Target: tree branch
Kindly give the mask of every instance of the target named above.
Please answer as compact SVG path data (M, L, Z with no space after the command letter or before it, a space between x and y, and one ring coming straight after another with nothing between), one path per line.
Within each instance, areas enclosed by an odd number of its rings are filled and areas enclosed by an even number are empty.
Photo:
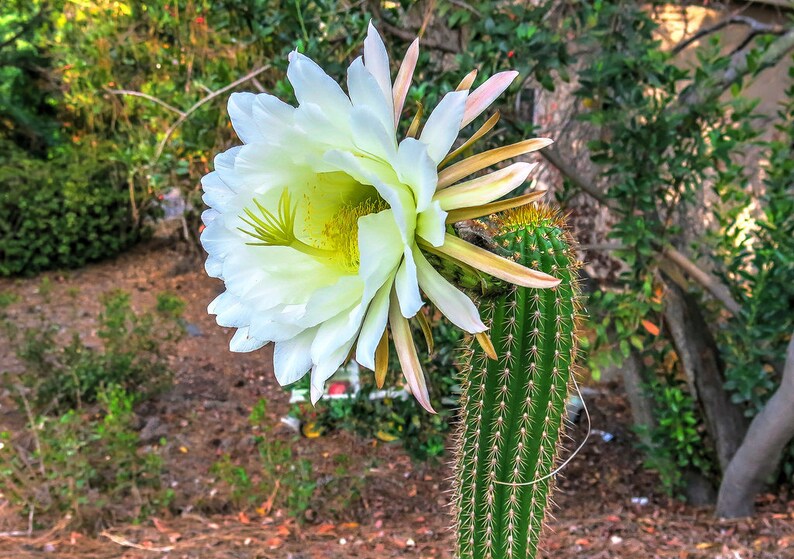
M716 98L732 85L752 72L757 73L776 64L790 51L794 49L794 28L788 30L772 43L751 68L749 62L750 48L745 48L733 55L731 63L706 86L692 87L685 89L678 98L674 111L684 111L711 98ZM729 289L716 277L703 270L678 250L669 246L656 246L661 257L674 264L707 290L733 314L737 313L741 307L730 295ZM603 192L580 175L574 167L567 164L554 147L554 145L539 152L575 186L613 211L617 209L612 201Z
M254 78L269 69L271 65L265 65L253 71L239 79L211 93L197 102L184 112L179 111L181 116L168 128L164 136L158 145L152 165L154 165L160 158L168 141L177 128L187 120L189 116L205 104L211 101L217 97L233 89L239 85Z
M684 112L692 105L698 105L710 99L716 98L735 83L739 82L750 73L757 74L763 70L775 65L789 52L794 49L794 28L790 28L777 39L763 52L761 56L750 65L750 55L754 49L748 46L738 51L731 57L731 61L727 67L716 75L709 82L687 87L679 96L676 110Z
M751 29L748 39L760 34L768 34L781 35L785 33L786 27L779 25L770 25L764 24L750 17L739 15L733 15L724 19L709 27L703 28L699 30L691 36L677 44L671 51L674 56L698 40L731 25L746 25Z
M121 90L104 87L104 88L108 93L116 95L122 95L140 97L155 103L181 116L186 115L183 111L154 96L142 92L131 90Z

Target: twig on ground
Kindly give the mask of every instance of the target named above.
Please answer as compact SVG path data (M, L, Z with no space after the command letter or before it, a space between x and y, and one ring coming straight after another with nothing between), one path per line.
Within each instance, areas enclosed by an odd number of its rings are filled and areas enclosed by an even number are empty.
M117 536L106 531L102 531L99 536L104 537L123 547L128 547L140 550L153 552L164 553L171 552L174 548L173 546L155 547L149 547L132 542L121 536Z

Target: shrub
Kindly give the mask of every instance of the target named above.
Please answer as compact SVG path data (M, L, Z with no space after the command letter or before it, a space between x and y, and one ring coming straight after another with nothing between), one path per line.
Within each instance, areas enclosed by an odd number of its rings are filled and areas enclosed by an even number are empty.
M73 152L64 152L47 161L36 159L19 152L6 158L0 157L0 259L0 276L30 275L45 269L75 267L115 255L140 239L142 231L134 220L125 167L106 158L101 152L81 148Z

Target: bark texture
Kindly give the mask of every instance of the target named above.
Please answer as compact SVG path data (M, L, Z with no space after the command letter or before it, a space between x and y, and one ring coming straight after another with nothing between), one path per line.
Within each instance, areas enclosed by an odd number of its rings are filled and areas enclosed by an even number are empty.
M664 315L669 328L690 389L702 408L707 429L713 440L721 472L725 472L731 460L742 442L746 429L745 419L740 409L732 403L724 387L723 367L714 341L707 323L701 313L697 302L673 282L667 282Z
M725 471L719 492L716 513L718 517L729 518L749 516L754 513L754 498L761 490L764 484L777 469L785 446L794 438L794 334L787 348L787 355L781 384L762 410L753 420L741 445Z

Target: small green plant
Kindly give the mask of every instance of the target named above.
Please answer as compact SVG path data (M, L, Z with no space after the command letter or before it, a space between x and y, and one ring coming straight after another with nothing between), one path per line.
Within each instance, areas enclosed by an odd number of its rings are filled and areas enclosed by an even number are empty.
M16 432L0 431L0 484L5 497L25 507L25 511L71 513L80 526L95 530L112 521L138 518L167 507L173 497L173 492L160 486L163 464L156 448L140 449L132 408L135 398L117 385L100 390L98 411L70 410L58 416L32 416L22 388L19 394L29 415L25 430Z
M22 382L33 391L33 404L40 410L64 411L95 402L103 387L120 386L139 401L149 397L170 384L172 374L162 347L163 343L177 340L182 334L181 314L185 303L176 296L166 293L159 294L155 312L136 313L131 307L129 294L117 290L102 297L103 308L98 318L98 336L103 344L98 348L86 346L78 332L72 332L69 343L61 347L58 342L59 328L42 317L40 327L23 330L21 334L6 320L6 330L12 342L17 345L16 353L27 369L21 378Z
M685 472L694 470L710 479L717 477L713 467L714 457L709 453L708 446L704 444L701 423L694 400L683 383L670 374L660 378L654 378L646 388L657 406L655 413L658 424L652 429L644 428L639 431L646 431L648 443L641 445L645 453L645 467L657 472L663 487L669 495L680 496L685 489Z
M265 399L260 399L248 415L258 459L244 466L233 461L231 456L227 454L211 466L210 470L221 482L227 486L234 506L244 509L269 502L271 507L284 507L291 516L302 519L305 511L309 508L316 486L311 462L307 459L297 458L292 445L273 436L272 426L268 423L266 414L267 406Z

